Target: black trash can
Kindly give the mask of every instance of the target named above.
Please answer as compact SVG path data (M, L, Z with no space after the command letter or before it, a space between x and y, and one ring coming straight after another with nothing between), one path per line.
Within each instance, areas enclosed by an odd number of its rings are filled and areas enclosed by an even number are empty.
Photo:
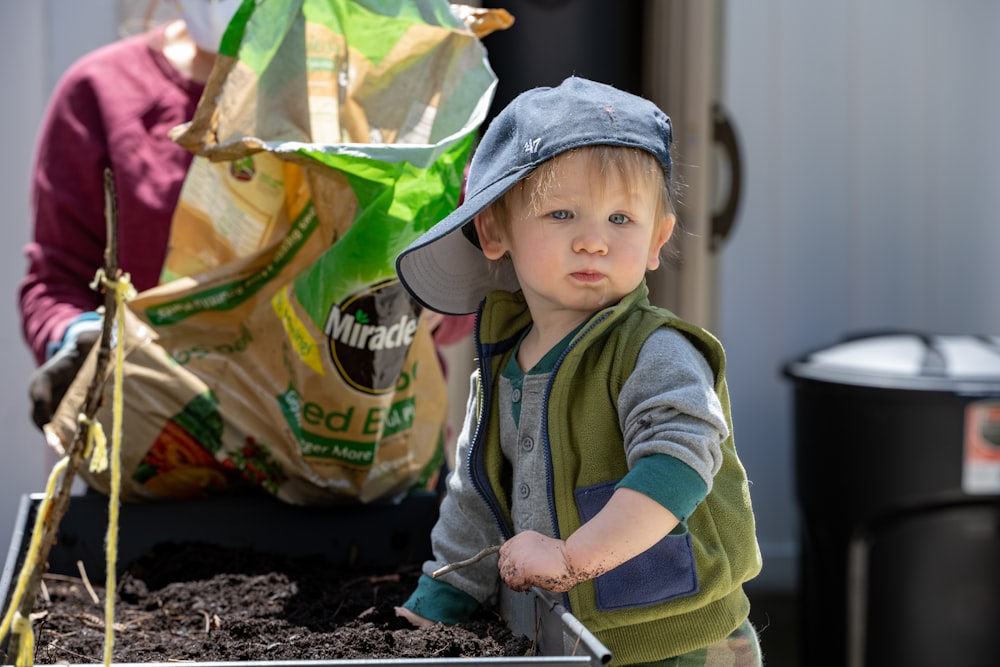
M800 664L843 667L928 666L968 667L1000 664L1000 376L1000 337L882 333L855 336L786 364L784 373L793 383L796 496L800 512Z

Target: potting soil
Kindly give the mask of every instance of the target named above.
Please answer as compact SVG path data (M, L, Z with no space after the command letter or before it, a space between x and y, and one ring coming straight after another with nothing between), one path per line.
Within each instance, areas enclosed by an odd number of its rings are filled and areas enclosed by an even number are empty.
M395 615L394 608L403 602L415 586L420 571L415 567L385 572L368 572L361 568L334 568L322 557L293 557L243 549L229 549L207 544L163 544L129 565L119 577L119 590L115 601L113 663L319 660L407 658L450 658L533 655L534 647L528 639L512 635L501 618L485 610L467 623L416 629ZM103 663L105 639L103 586L90 582L98 600L94 600L82 578L47 576L35 608L36 664Z

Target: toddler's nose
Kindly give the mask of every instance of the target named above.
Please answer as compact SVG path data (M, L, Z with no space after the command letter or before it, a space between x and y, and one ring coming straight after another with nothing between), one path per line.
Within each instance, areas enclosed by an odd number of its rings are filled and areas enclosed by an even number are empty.
M603 255L607 253L607 244L603 236L595 229L591 227L587 227L580 230L574 240L573 245L574 252L582 252Z

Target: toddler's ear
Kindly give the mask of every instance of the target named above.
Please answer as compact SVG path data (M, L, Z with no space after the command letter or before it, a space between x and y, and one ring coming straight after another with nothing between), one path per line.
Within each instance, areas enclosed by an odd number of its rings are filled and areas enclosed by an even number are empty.
M486 258L490 260L496 260L502 258L505 254L507 249L502 237L500 227L491 208L488 207L474 218L474 222L480 245Z
M672 214L668 214L663 221L659 229L653 238L647 263L647 270L651 271L657 269L660 264L660 254L663 247L671 237L676 223L676 217Z

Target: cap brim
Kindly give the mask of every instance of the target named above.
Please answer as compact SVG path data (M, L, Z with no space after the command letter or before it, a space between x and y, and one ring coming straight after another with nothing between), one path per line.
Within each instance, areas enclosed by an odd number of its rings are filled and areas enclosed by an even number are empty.
M458 315L476 312L482 299L493 290L517 291L520 287L510 262L502 262L492 266L481 250L461 231L478 214L508 190L533 167L528 166L510 173L476 193L469 195L459 207L408 246L396 259L397 273L403 285L421 305L439 313Z

